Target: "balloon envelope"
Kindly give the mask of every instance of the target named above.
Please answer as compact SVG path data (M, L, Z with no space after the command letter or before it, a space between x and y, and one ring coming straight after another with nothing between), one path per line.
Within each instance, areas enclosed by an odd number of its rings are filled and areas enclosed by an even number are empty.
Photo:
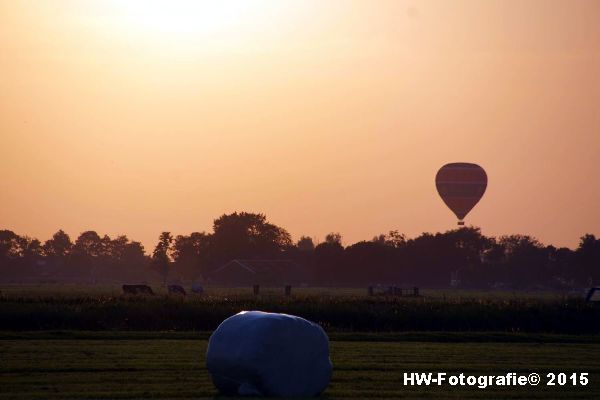
M452 210L459 220L463 219L479 201L485 192L487 185L487 175L484 169L477 164L467 163L451 163L443 166L436 174L436 187L440 196L446 205Z

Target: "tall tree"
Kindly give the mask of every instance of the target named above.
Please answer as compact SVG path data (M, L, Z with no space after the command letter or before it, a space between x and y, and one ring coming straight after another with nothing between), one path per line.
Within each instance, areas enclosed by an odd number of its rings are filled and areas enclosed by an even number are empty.
M77 238L74 244L72 251L74 255L83 256L91 258L96 258L100 256L104 253L103 248L104 247L103 240L96 231L85 231Z
M327 234L325 238L325 243L331 244L334 245L342 245L342 235L338 232L330 232L332 233Z
M211 241L211 264L215 267L232 259L239 258L275 258L282 257L285 251L293 245L290 235L286 230L267 221L265 215L243 212L220 216L214 222L214 231Z
M20 257L20 248L19 244L20 236L9 230L0 230L0 263L7 263Z
M121 235L112 240L106 236L102 238L103 252L102 258L103 262L99 271L104 277L113 280L117 279L124 281L135 279L143 279L146 273L147 261L143 246L138 242L130 242L126 235Z
M73 244L68 234L66 234L63 230L59 230L54 234L52 238L46 241L43 246L44 253L47 257L63 259L64 260L70 253L72 249Z
M396 230L392 230L387 234L381 234L373 238L372 241L383 245L398 248L405 246L407 241L405 235Z
M153 252L152 257L152 261L154 268L158 271L161 276L163 281L163 285L167 286L166 285L169 273L170 257L170 249L173 238L170 232L162 232L159 237L159 240Z
M311 237L306 236L302 236L298 241L296 245L297 248L302 252L306 252L310 253L314 251L315 250L315 246L313 241Z
M81 278L85 277L92 280L92 282L96 282L98 269L104 260L106 237L104 239L100 237L96 231L85 231L77 238L72 248L70 260L71 273Z
M174 267L184 278L193 280L201 276L205 276L207 272L209 257L211 236L203 232L192 232L189 236L179 235L175 238L173 245L173 253Z
M52 238L45 241L42 247L49 270L53 274L64 272L73 248L73 243L69 235L62 230L58 230L52 237Z
M325 241L316 246L315 251L315 269L313 272L313 277L322 283L329 285L334 285L341 280L341 274L343 274L343 269L342 265L343 261L344 249L342 245L342 236L338 233L331 233L326 236Z
M580 238L580 242L576 252L579 266L578 271L578 279L582 284L590 286L598 284L600 281L600 239L598 239L592 234L586 234Z
M42 261L43 253L41 242L37 239L26 236L23 236L18 239L20 249L20 253L25 263L33 266Z
M504 249L505 261L505 281L509 282L514 287L524 288L536 284L546 283L550 277L546 273L549 262L548 249L541 244L538 240L527 235L511 235L501 237L498 242Z

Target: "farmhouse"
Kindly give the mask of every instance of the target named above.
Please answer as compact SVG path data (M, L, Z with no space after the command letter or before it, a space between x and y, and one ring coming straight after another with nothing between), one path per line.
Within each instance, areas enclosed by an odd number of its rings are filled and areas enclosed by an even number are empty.
M271 260L267 259L259 260L253 260L233 259L212 272L209 277L210 282L214 284L226 286L247 286L257 284L267 286L296 285L307 281L306 270L296 263L290 260Z

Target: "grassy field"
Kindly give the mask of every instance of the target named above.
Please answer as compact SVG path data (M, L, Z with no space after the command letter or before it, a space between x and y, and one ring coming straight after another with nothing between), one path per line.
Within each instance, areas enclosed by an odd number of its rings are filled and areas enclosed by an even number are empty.
M600 343L591 336L582 341L582 337L556 336L534 337L535 343L498 341L493 336L482 334L480 342L474 342L479 334L468 335L452 343L439 343L435 334L421 334L422 341L409 340L379 341L372 335L358 336L333 334L331 344L331 356L334 366L333 380L322 398L426 398L430 397L450 399L469 398L600 398ZM78 332L56 333L41 332L19 333L9 332L0 335L0 399L187 398L213 398L217 395L204 364L207 333ZM472 374L539 373L543 382L538 386L477 388L473 387L412 387L403 385L403 372L439 372ZM588 386L545 386L545 375L550 372L589 372Z

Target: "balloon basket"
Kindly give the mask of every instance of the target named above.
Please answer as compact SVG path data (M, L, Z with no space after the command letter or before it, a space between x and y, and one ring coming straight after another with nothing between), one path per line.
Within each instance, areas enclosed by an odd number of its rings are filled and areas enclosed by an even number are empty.
M464 221L458 221L457 224L459 226L464 226L465 225Z

